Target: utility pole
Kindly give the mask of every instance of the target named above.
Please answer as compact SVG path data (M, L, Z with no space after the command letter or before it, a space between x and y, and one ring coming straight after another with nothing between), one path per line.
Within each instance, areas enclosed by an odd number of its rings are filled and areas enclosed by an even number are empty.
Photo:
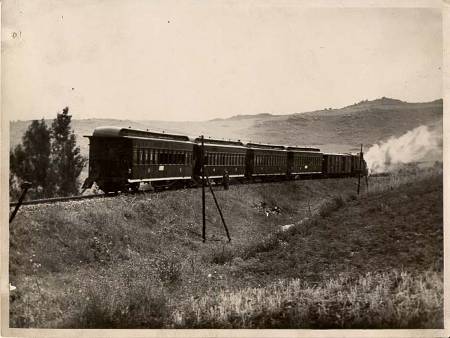
M362 164L362 155L363 157L362 149L363 145L361 143L361 147L359 159L359 164L358 177L358 181L357 192L358 196L360 192L360 182L361 178Z
M201 139L201 164L202 184L202 218L203 222L202 233L203 242L207 241L206 240L206 218L205 211L206 213L205 206L205 179L204 162L204 158L205 154L204 149L204 137L202 134Z

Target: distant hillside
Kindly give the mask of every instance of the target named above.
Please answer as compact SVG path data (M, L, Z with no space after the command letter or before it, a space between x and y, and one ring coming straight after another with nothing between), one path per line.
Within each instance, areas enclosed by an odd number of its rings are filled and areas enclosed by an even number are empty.
M308 145L317 146L325 151L356 151L360 143L369 146L391 136L399 136L420 125L442 125L443 101L439 100L423 103L410 103L388 98L381 98L376 100L364 101L338 109L326 109L317 111L284 115L261 114L255 115L237 115L230 118L196 122L188 121L178 122L156 121L141 121L106 119L93 119L73 120L72 124L78 139L83 154L88 155L88 140L82 136L91 134L95 127L107 125L173 132L185 134L192 136L204 135L213 137L231 139L239 139L246 141L263 142L296 145ZM11 138L11 148L19 143L30 121L15 121L10 124Z

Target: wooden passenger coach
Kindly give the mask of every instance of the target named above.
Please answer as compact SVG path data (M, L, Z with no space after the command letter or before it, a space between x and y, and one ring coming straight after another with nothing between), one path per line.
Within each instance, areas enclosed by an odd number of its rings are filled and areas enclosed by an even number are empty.
M247 143L246 174L248 178L256 177L260 176L261 177L281 176L286 177L287 153L284 146L251 143Z
M204 163L205 175L217 182L221 181L226 170L230 178L243 178L245 174L245 165L246 147L239 141L230 141L214 139L204 139ZM196 138L194 148L195 158L201 159L201 138ZM201 162L197 161L194 168L194 177L201 177L200 166L201 168Z
M289 176L308 175L316 175L322 173L322 167L323 155L320 151L320 149L315 148L293 147L287 147L287 170Z
M182 180L190 180L192 176L193 150L194 144L187 136L152 132L132 129L113 127L98 127L94 131L92 136L88 136L90 143L89 179L85 183L84 188L88 187L95 181L104 192L115 191L124 189L138 189L140 182L148 182Z

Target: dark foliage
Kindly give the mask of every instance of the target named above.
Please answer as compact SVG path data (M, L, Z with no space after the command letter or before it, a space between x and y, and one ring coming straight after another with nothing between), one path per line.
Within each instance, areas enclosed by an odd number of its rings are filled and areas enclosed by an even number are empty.
M78 177L82 170L87 160L80 154L80 148L76 144L76 137L70 125L71 121L71 115L68 114L69 108L64 108L62 113L57 114L57 118L53 121L51 129L52 133L52 153L53 171L57 174L54 175L56 183L56 195L65 196L77 194L79 185Z
M32 182L32 188L29 193L35 197L47 197L52 195L54 190L54 185L51 179L51 173L50 158L51 152L50 145L51 133L44 120L33 120L22 139L22 144L17 145L10 153L10 176L11 196L14 197L19 194L18 183L25 181Z

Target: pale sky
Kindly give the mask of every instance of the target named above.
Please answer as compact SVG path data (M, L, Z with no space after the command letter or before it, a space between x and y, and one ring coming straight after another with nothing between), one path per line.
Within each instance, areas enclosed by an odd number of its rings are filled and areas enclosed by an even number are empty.
M439 8L304 8L292 2L275 5L262 1L200 1L76 0L10 0L3 4L2 33L3 112L13 120L52 118L67 105L74 118L104 118L176 120L203 120L234 115L267 113L282 114L308 111L330 107L338 108L365 99L373 99L385 96L412 102L430 101L442 97L442 18Z

